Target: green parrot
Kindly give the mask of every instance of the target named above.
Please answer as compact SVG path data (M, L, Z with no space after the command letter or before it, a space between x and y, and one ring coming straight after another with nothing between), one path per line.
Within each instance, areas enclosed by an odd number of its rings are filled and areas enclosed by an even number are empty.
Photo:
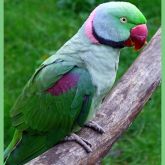
M25 86L22 92L11 109L10 114L12 125L15 129L15 132L12 140L4 152L5 163L9 165L21 165L25 163L39 155L63 140L68 141L75 141L81 145L88 152L92 152L92 146L87 140L82 138L74 133L78 131L84 126L87 126L92 128L100 133L104 133L104 129L96 123L91 121L91 120L95 115L103 99L111 89L115 81L119 60L120 50L125 47L134 47L137 51L145 44L148 32L146 24L146 19L137 7L130 3L126 2L108 2L100 5L94 9L77 33L68 41L53 55L43 62L35 72Z

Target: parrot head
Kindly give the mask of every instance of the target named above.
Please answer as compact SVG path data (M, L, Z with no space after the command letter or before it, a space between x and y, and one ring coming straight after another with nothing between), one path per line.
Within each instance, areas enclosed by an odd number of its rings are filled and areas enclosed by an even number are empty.
M147 22L145 17L137 7L130 3L126 2L108 2L100 5L91 13L89 17L85 23L85 32L89 39L94 43L108 45L115 48L131 47L133 46L135 50L138 50L142 48L146 42L146 40L148 33L146 22Z

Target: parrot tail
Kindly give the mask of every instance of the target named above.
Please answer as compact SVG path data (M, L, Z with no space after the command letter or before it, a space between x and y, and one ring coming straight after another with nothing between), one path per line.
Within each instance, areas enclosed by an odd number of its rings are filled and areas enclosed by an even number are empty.
M47 132L39 133L39 134L35 131L36 132L31 131L27 132L23 131L25 132L16 131L14 135L13 139L5 151L5 161L4 165L23 165L29 161L36 157L55 145L63 136L61 138L61 135L56 137L56 131L52 130L52 132Z
M48 136L41 134L35 135L37 134L32 134L32 132L23 132L21 137L21 141L16 144L16 148L11 152L11 150L9 151L8 152L9 157L8 155L6 162L5 161L6 165L23 165L32 159L36 157L47 150L48 149L46 145L47 145L48 141L46 137Z
M22 132L17 130L14 132L13 140L12 138L12 140L6 149L5 148L4 155L4 165L5 165L7 160L9 157L11 153L15 148L17 144L21 141L22 137Z

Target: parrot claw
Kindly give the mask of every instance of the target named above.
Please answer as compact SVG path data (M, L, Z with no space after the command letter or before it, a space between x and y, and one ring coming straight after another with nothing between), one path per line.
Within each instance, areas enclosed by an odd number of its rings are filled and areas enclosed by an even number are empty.
M64 141L74 141L81 145L87 152L88 153L92 152L92 148L91 150L92 145L85 139L81 137L80 137L74 133L73 133L69 136L65 137Z
M89 122L85 124L85 126L93 129L98 132L102 134L105 133L105 130L99 125L95 122L93 121L89 121Z

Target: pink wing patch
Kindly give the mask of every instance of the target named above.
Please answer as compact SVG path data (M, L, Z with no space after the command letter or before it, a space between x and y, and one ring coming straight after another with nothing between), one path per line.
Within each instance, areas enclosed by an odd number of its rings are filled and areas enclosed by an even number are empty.
M53 84L55 85L51 87L46 90L49 93L55 96L57 96L61 94L66 92L72 88L76 86L79 80L79 75L74 73L67 73L69 74L65 74L59 81L56 82L58 83Z

